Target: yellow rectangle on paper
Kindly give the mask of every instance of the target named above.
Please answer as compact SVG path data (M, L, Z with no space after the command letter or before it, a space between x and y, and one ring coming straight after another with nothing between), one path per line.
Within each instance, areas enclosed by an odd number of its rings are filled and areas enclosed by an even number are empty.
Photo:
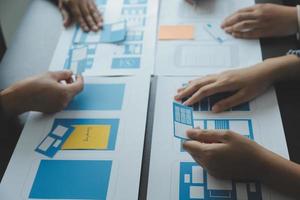
M194 33L195 31L194 26L190 25L162 25L161 27L160 25L159 35L159 39L162 40L193 40L194 38Z
M65 150L78 149L106 149L108 148L109 140L111 125L74 125L75 130L73 132L65 142L62 147L61 149Z

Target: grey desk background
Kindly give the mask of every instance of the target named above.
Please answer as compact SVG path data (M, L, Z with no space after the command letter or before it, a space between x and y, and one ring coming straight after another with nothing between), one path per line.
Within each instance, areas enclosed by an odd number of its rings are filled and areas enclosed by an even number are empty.
M63 30L61 16L56 6L50 2L45 0L32 0L27 12L23 18L19 28L13 37L13 43L8 49L0 65L0 88L4 88L17 81L36 74L42 73L47 71L53 54L61 32ZM276 86L277 94L285 131L291 160L300 163L300 141L300 130L300 126L298 114L300 111L300 85L297 83L281 83ZM153 77L152 80L149 104L144 153L140 186L139 199L146 199L148 172L151 144L152 126L155 94L156 88L156 77ZM266 58L283 55L288 49L297 47L297 43L295 37L285 37L287 38L267 39L261 40L264 60ZM259 3L271 2L276 3L281 3L281 1L269 0L270 1L258 0Z

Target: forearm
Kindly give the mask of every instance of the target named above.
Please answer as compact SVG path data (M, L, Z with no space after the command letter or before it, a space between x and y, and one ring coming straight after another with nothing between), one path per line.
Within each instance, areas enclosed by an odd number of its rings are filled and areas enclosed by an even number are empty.
M300 165L297 164L291 161L287 160L282 157L271 152L267 150L266 150L262 158L264 161L263 173L262 178L262 182L270 186L276 190L280 191L293 197L299 197L300 195Z
M300 58L294 55L286 55L288 56L284 56L268 59L263 62L265 64L264 67L269 68L265 70L267 70L270 77L269 77L273 83L275 82L293 80L300 80Z
M25 104L24 99L22 96L22 91L19 91L17 87L13 86L9 87L0 92L1 104L3 110L6 114L11 116L18 115L27 111L26 107L24 106Z

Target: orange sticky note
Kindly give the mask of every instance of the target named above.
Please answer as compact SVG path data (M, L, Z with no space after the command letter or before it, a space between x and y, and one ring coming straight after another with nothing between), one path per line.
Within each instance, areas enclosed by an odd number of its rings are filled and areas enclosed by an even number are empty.
M162 40L193 40L194 38L194 26L190 25L162 25L161 27L160 25L159 35L159 39Z

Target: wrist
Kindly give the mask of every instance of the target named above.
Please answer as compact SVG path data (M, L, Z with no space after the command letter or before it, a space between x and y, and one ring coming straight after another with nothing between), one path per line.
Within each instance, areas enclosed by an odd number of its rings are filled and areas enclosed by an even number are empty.
M299 32L300 30L300 5L298 5L296 6L297 20L297 26L298 24L297 28L297 32Z
M298 78L300 71L300 58L294 55L286 55L288 56L284 56L273 58L271 58L266 60L262 63L264 66L266 70L266 74L269 78L272 84L276 82L293 79Z
M287 7L289 8L290 24L291 33L294 34L298 32L299 30L299 12L297 7L295 6L289 6L291 7Z
M4 112L8 115L18 115L27 111L27 109L23 106L21 106L25 104L21 102L25 100L24 99L22 96L22 91L19 90L18 87L14 86L12 86L5 89L0 93L1 97L2 108Z

